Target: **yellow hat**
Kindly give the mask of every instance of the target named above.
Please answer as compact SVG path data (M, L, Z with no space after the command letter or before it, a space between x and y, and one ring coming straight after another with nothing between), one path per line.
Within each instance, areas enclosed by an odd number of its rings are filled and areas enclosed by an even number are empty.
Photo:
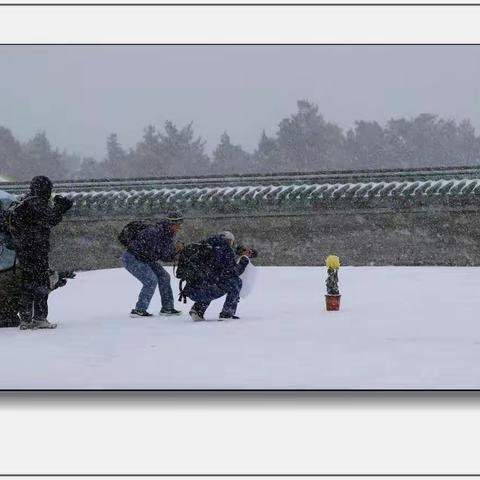
M326 265L328 268L337 269L340 267L340 260L338 256L334 255L329 255L326 259Z

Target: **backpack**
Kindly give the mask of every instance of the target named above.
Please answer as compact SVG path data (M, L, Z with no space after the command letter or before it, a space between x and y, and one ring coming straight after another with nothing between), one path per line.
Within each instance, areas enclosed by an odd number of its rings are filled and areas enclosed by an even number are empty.
M118 241L125 247L129 247L130 243L134 240L138 233L149 226L149 225L144 222L140 221L133 221L124 226L118 237Z
M212 246L205 241L189 244L183 248L178 258L175 272L175 276L180 279L179 286L180 293L179 302L183 300L186 304L186 298L183 292L183 282L191 282L193 283L202 279L208 274L210 260L212 256Z

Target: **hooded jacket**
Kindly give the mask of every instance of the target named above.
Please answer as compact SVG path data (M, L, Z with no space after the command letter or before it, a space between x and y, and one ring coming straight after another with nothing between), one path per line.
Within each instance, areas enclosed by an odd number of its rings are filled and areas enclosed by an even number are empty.
M50 247L50 233L52 228L61 222L64 208L57 204L51 207L49 202L52 190L52 182L46 177L36 177L31 181L30 190L13 210L11 220L11 234L20 263L23 268L33 268L40 272L48 270L48 258Z
M249 259L243 256L237 264L235 252L225 240L223 236L217 235L208 238L207 243L212 246L212 254L209 266L209 272L207 282L216 285L221 285L223 281L225 281L231 278L240 276L244 271L248 265Z
M171 231L170 227L171 223L167 221L161 221L153 225L150 225L140 230L133 240L129 244L127 251L133 255L139 260L146 263L153 263L160 260L166 262L172 261L174 259L176 252L174 241L175 234Z

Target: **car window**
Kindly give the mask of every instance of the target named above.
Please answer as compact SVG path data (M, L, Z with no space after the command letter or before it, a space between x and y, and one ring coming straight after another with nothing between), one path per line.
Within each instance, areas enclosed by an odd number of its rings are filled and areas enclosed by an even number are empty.
M0 234L0 272L11 269L15 263L16 253L12 250L7 248L3 243L3 236L4 235Z
M4 191L0 190L0 208L7 209L10 204L14 201L16 197L15 196Z

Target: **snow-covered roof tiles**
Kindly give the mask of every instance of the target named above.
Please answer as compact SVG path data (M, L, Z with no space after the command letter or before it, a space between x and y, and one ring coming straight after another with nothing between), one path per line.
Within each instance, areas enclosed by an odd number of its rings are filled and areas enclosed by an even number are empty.
M437 200L446 201L450 204L455 201L480 201L480 179L459 179L457 180L439 180L392 182L375 182L274 185L228 186L197 188L181 188L169 187L154 189L106 191L79 191L62 193L74 200L74 211L80 214L128 214L134 211L138 214L149 214L163 211L174 206L187 210L221 211L232 213L242 210L283 210L311 208L333 208L337 207L364 208L419 203L428 204Z

